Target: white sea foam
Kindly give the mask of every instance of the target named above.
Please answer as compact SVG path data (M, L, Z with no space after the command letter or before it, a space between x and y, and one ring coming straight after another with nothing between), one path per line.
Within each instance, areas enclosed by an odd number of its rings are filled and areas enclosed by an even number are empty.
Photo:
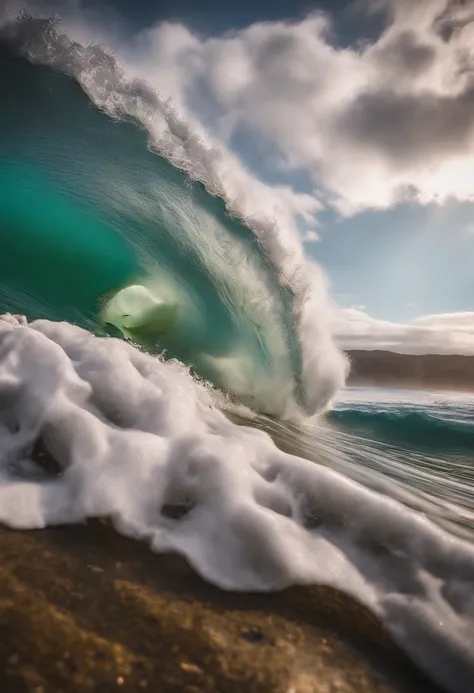
M88 517L110 516L119 532L147 541L155 552L172 550L183 554L201 575L225 589L273 590L297 583L325 583L349 593L371 608L410 655L455 693L471 693L474 679L474 549L395 501L382 497L329 469L279 451L263 432L234 425L216 407L217 393L192 379L184 366L144 354L120 340L98 338L72 325L42 321L31 323L9 316L0 321L0 521L15 528L38 528L53 524L79 522ZM343 379L344 361L332 342L328 328L325 291L306 262L291 226L259 218L247 194L254 183L258 194L265 191L235 168L215 145L142 83L128 79L102 50L76 45L33 22L23 47L31 58L73 75L97 105L116 117L133 116L149 130L151 146L225 199L228 209L249 224L280 274L281 284L294 294L294 315L299 331L303 361L302 376L309 384L307 408L323 407ZM64 471L51 478L37 466L38 439ZM330 454L330 437L325 436L325 453Z
M474 549L443 532L419 514L362 487L334 471L279 451L264 432L232 424L216 406L216 393L193 379L182 365L142 353L126 342L110 338L99 338L75 326L41 320L28 325L24 319L5 315L0 323L0 521L16 528L40 528L51 524L80 522L88 517L110 516L119 532L147 541L156 552L173 550L185 556L201 575L225 589L274 590L296 583L324 583L345 591L370 607L385 623L397 641L425 668L456 693L470 693L474 679ZM35 444L39 439L63 470L59 477L49 477L35 466ZM180 519L172 519L167 509L178 506Z

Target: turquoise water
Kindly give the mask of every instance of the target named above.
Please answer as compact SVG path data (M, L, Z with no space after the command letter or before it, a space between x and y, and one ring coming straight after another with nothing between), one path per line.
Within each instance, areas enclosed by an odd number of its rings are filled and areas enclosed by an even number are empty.
M2 43L0 54L3 94L0 124L0 311L24 314L30 319L45 318L72 322L102 334L122 335L145 348L185 362L191 370L258 409L278 415L291 395L304 407L307 388L313 384L303 377L301 339L295 319L295 294L283 283L268 253L248 227L227 213L224 201L150 149L148 134L130 117L114 119L94 106L74 79L47 66L33 64ZM292 431L291 426L268 419L259 423L291 449L314 459L321 458L321 440L329 446L328 463L338 467L343 456L360 477L365 469L364 483L377 484L378 475L401 484L419 499L424 494L454 505L449 520L470 531L474 484L470 459L474 446L474 421L470 398L455 400L408 393L348 389L326 417L327 425L315 438L311 424Z
M24 19L3 34L9 39L0 45L1 106L0 111L0 311L51 320L30 324L9 316L1 320L3 403L0 413L0 519L14 528L32 528L102 516L113 518L119 532L149 541L154 550L181 552L204 577L227 589L275 589L298 583L316 582L336 586L366 603L416 662L456 693L470 693L474 659L467 635L472 631L472 589L474 570L473 399L465 395L394 390L345 389L333 400L345 361L335 349L325 323L311 303L304 260L286 263L273 225L259 234L252 222L228 211L225 194L203 174L205 156L187 168L176 153L165 157L175 121L159 143L136 113L157 103L142 83L126 82L113 59L96 47L85 48L56 33L56 23ZM61 472L51 479L37 456L38 445L54 458ZM166 504L184 503L185 515L176 522L162 512ZM194 135L181 128L181 147ZM223 394L198 381L209 379ZM68 323L94 331L99 339Z
M408 390L361 388L347 388L330 414L330 419L345 429L356 429L366 438L376 439L388 444L395 444L402 439L406 446L421 452L433 453L466 454L474 451L474 395L452 392L425 392L418 390Z
M0 50L3 97L0 115L0 311L24 314L30 319L41 318L70 321L101 334L121 335L144 348L184 362L193 372L261 411L279 415L290 396L304 409L313 383L303 375L302 338L295 318L297 297L289 285L285 285L268 252L248 226L228 214L224 201L150 149L149 134L131 117L112 118L93 104L76 81L60 71L28 61L5 43ZM417 495L426 493L472 510L472 474L469 457L474 448L474 421L470 399L455 401L422 396L348 389L325 418L328 424L318 436L330 446L329 463L337 465L345 454L359 470L371 470L403 484ZM269 420L262 423L305 455L315 458L322 453L313 434L304 425L296 442L290 427ZM324 381L324 362L317 376ZM43 26L39 36L44 43L46 34Z
M348 388L340 397L329 417L337 431L341 445L352 464L352 477L357 470L375 487L380 480L388 480L388 492L416 507L453 532L474 540L474 464L473 460L474 442L474 395L452 392L426 392L415 390Z
M474 396L465 393L396 389L352 387L341 392L322 421L291 424L263 416L257 416L253 424L267 431L283 450L329 466L370 488L396 499L424 514L451 533L474 541L474 419L473 414Z
M114 120L91 105L83 91L72 79L49 68L34 65L3 47L0 56L3 91L0 118L0 214L1 250L0 310L73 322L90 327L101 333L115 327L138 343L189 364L196 373L252 403L269 387L287 397L289 392L304 406L306 389L301 376L301 347L294 319L294 297L291 290L282 286L277 271L249 228L227 214L224 202L149 149L146 134L133 122ZM122 293L120 301L107 305L113 295L130 286L136 288Z

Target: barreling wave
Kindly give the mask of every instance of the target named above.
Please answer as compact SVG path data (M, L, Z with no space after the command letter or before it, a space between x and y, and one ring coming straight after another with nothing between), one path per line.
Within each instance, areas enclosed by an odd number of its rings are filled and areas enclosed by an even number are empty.
M278 426L284 435L280 450L263 431L235 425L230 419L242 411L201 380L206 378L252 407L286 417L323 410L344 378L345 361L334 345L326 324L324 291L314 282L299 245L271 223L244 215L216 163L218 157L172 109L141 82L128 80L113 58L97 46L84 47L62 34L57 22L24 16L1 27L0 64L3 103L0 112L0 310L27 315L0 318L0 522L19 529L83 521L90 517L109 517L121 533L147 541L155 552L180 552L204 578L226 589L273 590L297 583L329 583L367 605L418 664L454 693L471 693L474 673L472 586L474 582L474 548L388 495L372 492L362 466L396 466L401 458L321 420L304 423L309 431L256 414L253 422L278 437ZM120 339L105 338L108 333L125 336L142 349ZM180 510L175 517L166 510L172 505ZM295 446L288 433L297 431Z
M1 295L25 294L24 300L6 301L4 309L37 317L71 320L89 326L108 323L148 349L158 349L190 365L194 371L257 409L280 415L311 414L325 407L344 379L345 361L334 345L326 321L323 291L312 276L297 241L283 237L273 223L243 217L213 163L216 156L175 112L142 82L129 81L113 58L98 46L83 47L62 34L56 20L40 20L25 15L2 26L1 64L4 106L0 118L1 186L0 209L9 259L3 270Z

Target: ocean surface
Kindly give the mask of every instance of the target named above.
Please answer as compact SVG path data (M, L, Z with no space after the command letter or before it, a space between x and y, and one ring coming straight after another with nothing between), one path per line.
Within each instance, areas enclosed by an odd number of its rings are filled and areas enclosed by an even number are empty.
M56 22L23 17L0 27L1 106L0 111L0 362L0 522L17 529L81 522L90 517L110 517L119 532L149 543L151 550L181 552L204 578L228 590L277 590L292 584L326 583L351 595L369 607L413 660L449 692L470 693L474 690L474 444L473 397L452 393L342 388L347 366L329 331L330 304L298 241L270 221L246 216L207 143L144 83L131 78L104 49L74 43Z

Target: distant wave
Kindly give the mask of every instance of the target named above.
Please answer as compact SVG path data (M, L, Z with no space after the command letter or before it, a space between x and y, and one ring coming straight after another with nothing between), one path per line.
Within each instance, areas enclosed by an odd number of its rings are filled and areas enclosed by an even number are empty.
M335 408L329 414L331 420L358 432L359 434L379 441L438 452L448 451L452 454L458 451L474 451L474 416L471 411L453 412L453 408L438 408L434 411L423 408L394 406L389 409L370 407L357 408L352 405L347 408Z

